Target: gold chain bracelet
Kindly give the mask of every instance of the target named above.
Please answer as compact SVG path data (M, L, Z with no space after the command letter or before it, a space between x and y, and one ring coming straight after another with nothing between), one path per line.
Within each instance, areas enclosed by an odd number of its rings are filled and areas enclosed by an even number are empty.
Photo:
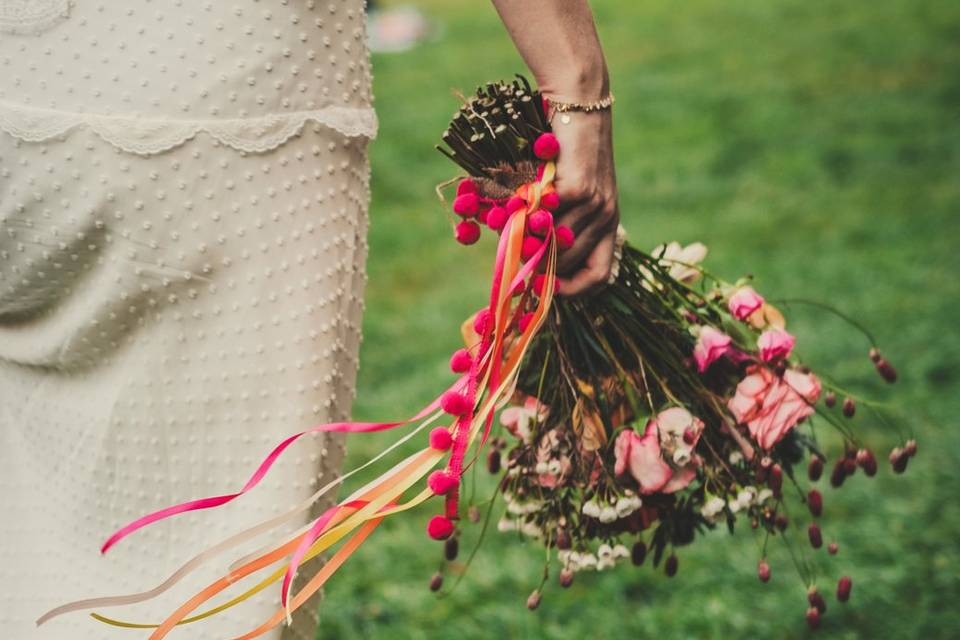
M563 114L560 121L565 124L569 123L570 117L567 112L574 111L589 112L610 109L614 103L615 98L612 92L609 92L607 96L597 101L585 103L556 101L548 97L544 96L545 99L553 109L554 111Z

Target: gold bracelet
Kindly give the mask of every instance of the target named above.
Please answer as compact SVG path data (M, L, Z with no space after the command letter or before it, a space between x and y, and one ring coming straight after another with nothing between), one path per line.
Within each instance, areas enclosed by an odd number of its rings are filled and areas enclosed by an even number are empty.
M552 106L555 112L562 113L561 120L564 124L569 123L570 119L566 113L570 111L576 111L589 112L610 109L615 101L615 98L611 90L606 97L594 102L583 103L575 102L566 102L556 101L548 97L544 96L545 100Z

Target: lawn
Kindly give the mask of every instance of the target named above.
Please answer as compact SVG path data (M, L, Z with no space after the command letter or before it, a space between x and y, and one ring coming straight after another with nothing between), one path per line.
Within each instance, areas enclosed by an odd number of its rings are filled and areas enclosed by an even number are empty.
M825 489L825 536L841 545L837 557L822 556L824 590L830 593L840 572L854 577L853 597L845 607L831 598L820 634L845 638L954 638L960 636L960 562L957 454L960 287L960 3L928 0L842 1L597 0L593 3L616 94L615 131L622 215L633 242L647 249L665 240L704 241L710 246L709 268L732 278L749 271L767 297L808 297L829 301L871 326L902 380L889 388L872 372L863 339L833 319L803 307L785 308L802 356L817 369L829 371L857 390L901 405L921 449L904 476L894 476L884 458L898 435L858 415L858 426L884 460L877 478L854 477L840 490ZM780 545L773 545L773 580L765 586L756 579L757 540L748 527L731 536L720 530L679 551L680 571L673 579L647 566L579 576L569 591L549 583L540 609L530 613L524 603L543 570L543 550L492 531L458 589L440 599L426 588L442 552L423 532L435 502L387 522L326 588L319 639L388 638L806 638L804 587ZM425 0L418 3L441 28L436 38L408 53L373 57L379 136L370 149L373 174L367 300L356 419L391 419L408 415L448 384L447 355L458 346L460 321L481 305L492 256L491 237L468 249L455 244L432 187L457 172L433 147L457 103L450 89L470 91L480 82L509 76L523 67L489 3ZM364 461L396 436L384 435L350 439L348 467ZM477 500L488 498L494 482L481 474ZM478 527L470 526L463 541L466 551L477 538Z

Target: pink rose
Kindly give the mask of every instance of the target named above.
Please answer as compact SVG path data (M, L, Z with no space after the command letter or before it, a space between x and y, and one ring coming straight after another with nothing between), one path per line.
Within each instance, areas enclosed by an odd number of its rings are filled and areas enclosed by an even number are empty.
M655 424L651 421L642 437L630 429L622 431L615 442L615 474L621 475L628 470L638 484L641 494L647 495L657 492L668 482L672 474L672 470L662 459Z
M728 301L728 307L732 315L740 320L744 320L760 308L764 303L764 298L757 293L751 286L745 286L736 290L730 297Z
M795 338L783 329L773 328L763 332L758 339L757 345L760 351L760 356L762 360L768 362L789 356L795 343Z
M662 412L648 422L643 437L629 429L621 432L615 443L615 474L620 475L629 471L639 485L641 494L649 495L656 492L671 493L685 488L696 476L696 470L702 462L693 450L703 431L704 423L682 407L672 407ZM663 460L666 455L677 466L676 470Z
M704 326L700 330L693 353L700 373L705 372L713 362L722 357L730 351L731 337L711 326Z
M769 450L778 442L800 421L814 412L813 405L819 397L821 386L819 380L812 374L806 374L790 369L780 377L763 367L750 367L747 376L738 384L734 396L728 400L728 408L739 423L747 425L751 435L763 449Z

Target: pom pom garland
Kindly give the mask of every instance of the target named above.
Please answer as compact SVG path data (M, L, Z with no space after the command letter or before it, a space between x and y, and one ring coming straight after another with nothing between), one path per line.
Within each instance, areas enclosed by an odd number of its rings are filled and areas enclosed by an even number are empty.
M508 220L509 214L505 208L499 206L495 206L488 210L486 218L486 223L489 227L491 229L499 232L504 228Z
M448 429L444 427L436 427L429 433L429 443L431 448L440 451L447 451L452 445L453 439Z
M559 142L554 134L548 132L542 134L534 141L533 148L534 154L539 158L543 160L550 160L557 156L559 149Z
M454 528L453 522L448 518L442 515L438 515L431 518L427 526L427 532L430 537L435 540L445 540L452 535Z
M456 194L458 196L470 193L475 194L477 193L477 187L475 182L468 178L461 180L458 184Z
M534 291L538 296L542 296L546 280L546 276L543 274L539 274L534 277L532 287ZM559 279L555 277L554 280L554 291L557 291L559 287Z
M455 475L447 471L438 470L433 472L428 476L427 483L428 487L437 495L446 495L459 486L460 482L459 478Z
M467 245L471 245L477 242L481 233L481 228L477 223L471 220L464 220L456 225L455 234L456 240L462 244Z
M441 397L440 406L447 413L454 416L460 416L469 412L472 407L472 403L464 394L454 391L447 391Z
M453 206L453 211L457 214L463 217L473 217L479 212L479 199L476 193L464 193L463 195L459 195L454 199Z
M473 327L475 332L481 336L485 335L492 329L491 324L492 315L488 307L477 312L474 318Z
M521 333L525 332L530 323L533 319L534 315L531 311L521 316L518 322L518 327Z
M528 228L531 233L541 237L546 235L553 226L553 217L551 213L544 209L539 209L528 217Z
M554 191L542 194L540 202L541 206L549 210L555 210L559 207L560 201L558 194Z
M468 350L462 347L453 353L450 359L450 368L455 373L466 373L470 369L473 359Z
M524 238L521 248L521 259L526 261L532 258L540 248L543 242L541 239L533 236L528 236Z
M519 210L526 206L526 201L518 196L513 196L506 201L505 208L507 213L509 214Z
M569 249L574 244L575 236L572 230L567 225L558 225L555 230L558 249L563 250Z

